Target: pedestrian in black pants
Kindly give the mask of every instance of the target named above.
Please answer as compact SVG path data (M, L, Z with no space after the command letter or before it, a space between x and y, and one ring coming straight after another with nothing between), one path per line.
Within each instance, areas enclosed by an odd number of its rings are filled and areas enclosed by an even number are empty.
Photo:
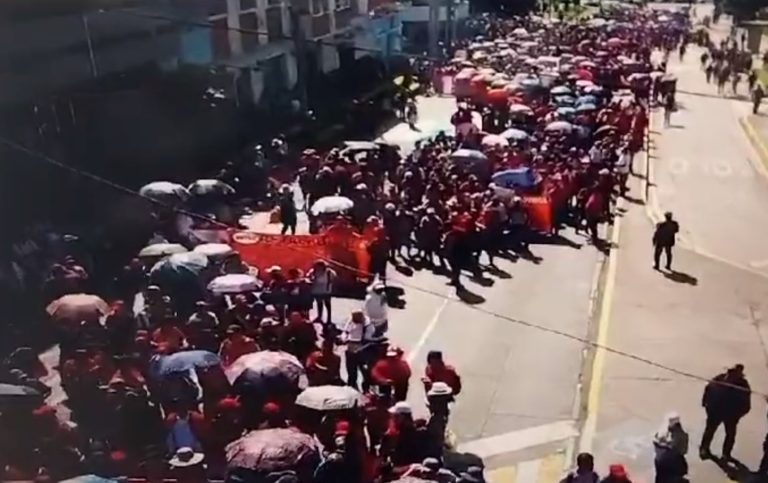
M278 205L280 210L280 220L282 224L281 234L285 234L290 230L292 235L296 235L297 219L297 209L294 198L294 193L289 185L286 184L281 187L280 192Z
M706 386L702 400L702 405L706 411L706 423L700 446L700 457L705 460L712 457L710 446L715 432L722 423L724 427L725 435L723 446L722 457L725 461L732 459L731 453L735 443L738 421L748 413L751 407L751 391L750 386L744 375L744 365L738 364L712 379Z
M660 260L663 251L666 257L666 266L667 270L671 270L672 256L672 248L675 244L675 237L679 230L679 226L677 222L673 220L673 216L671 212L666 212L664 216L665 220L657 224L653 237L654 253L654 269L659 271Z

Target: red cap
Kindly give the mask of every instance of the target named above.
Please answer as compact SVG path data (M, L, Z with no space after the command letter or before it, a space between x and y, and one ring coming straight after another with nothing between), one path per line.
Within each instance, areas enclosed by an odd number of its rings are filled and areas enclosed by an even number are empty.
M234 397L226 397L220 400L219 400L216 406L218 410L223 411L230 411L239 410L241 407L240 401Z
M334 434L337 435L347 435L350 431L350 425L348 421L341 420L336 423L335 428Z
M264 415L269 416L275 416L281 413L281 407L277 403L273 402L267 402L262 408Z
M627 475L625 468L622 464L613 464L609 466L609 474L612 476L621 478L625 478Z

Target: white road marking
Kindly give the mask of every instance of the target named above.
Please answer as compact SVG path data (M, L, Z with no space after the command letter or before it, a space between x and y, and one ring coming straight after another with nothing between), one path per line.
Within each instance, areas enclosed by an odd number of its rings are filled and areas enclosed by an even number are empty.
M531 427L520 430L467 442L459 445L458 450L462 452L468 452L483 458L487 458L497 455L515 452L528 448L563 440L574 437L578 434L574 421L565 420L539 426Z
M412 364L418 355L428 339L436 327L443 312L449 303L450 299L446 297L441 305L435 313L433 317L418 340L411 349L406 358L408 363Z
M752 261L748 264L752 267L755 268L763 268L768 267L768 259L763 259L765 260L760 260Z
M525 461L517 465L517 476L514 483L538 483L539 479L539 471L542 463L542 459L536 459L534 460Z

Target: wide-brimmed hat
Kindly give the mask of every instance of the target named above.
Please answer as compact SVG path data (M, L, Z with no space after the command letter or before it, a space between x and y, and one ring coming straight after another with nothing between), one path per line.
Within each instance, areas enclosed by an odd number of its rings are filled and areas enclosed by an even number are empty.
M431 387L426 396L443 396L452 395L453 391L451 387L447 384L443 382L434 382Z
M412 415L412 410L411 405L406 402L403 401L395 403L389 410L389 413L397 415Z
M171 466L178 467L187 467L196 465L202 462L204 458L204 454L195 452L191 447L181 447L176 452L169 462Z

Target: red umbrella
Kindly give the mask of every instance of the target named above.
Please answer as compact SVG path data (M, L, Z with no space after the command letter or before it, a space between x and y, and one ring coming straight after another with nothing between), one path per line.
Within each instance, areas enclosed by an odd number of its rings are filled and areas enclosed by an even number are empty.
M66 295L52 302L47 306L46 311L53 319L60 321L76 322L96 320L110 312L110 308L108 304L98 296L80 293L81 294L74 294Z
M504 104L508 102L509 95L506 89L500 88L496 88L498 89L493 89L489 90L486 94L486 98L489 103L498 104Z
M592 81L594 80L594 76L589 70L585 69L580 69L576 71L576 75L577 75L579 79Z

